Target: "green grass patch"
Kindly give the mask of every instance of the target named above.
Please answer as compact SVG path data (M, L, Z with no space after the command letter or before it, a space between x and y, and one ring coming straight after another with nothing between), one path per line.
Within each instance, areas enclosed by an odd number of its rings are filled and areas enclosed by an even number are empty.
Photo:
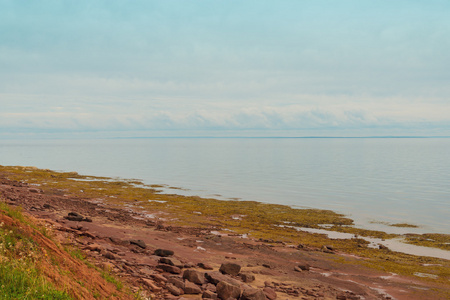
M42 255L36 244L33 240L28 237L15 227L7 226L0 222L0 299L73 299L64 291L59 290L44 277L36 266L36 263ZM21 216L16 210L10 210L10 215Z
M123 283L118 279L110 272L106 270L102 270L104 271L101 271L101 275L106 281L111 283L115 285L116 289L120 291L123 287Z

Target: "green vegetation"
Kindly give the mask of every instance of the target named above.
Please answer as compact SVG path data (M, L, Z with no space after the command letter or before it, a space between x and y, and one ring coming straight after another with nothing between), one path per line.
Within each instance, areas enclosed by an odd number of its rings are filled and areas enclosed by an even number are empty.
M406 228L418 228L419 226L413 224L403 223L396 223L394 224L389 224L389 226L397 227Z
M16 226L10 226L1 221L0 226L0 299L72 299L66 291L59 290L51 283L46 278L36 266L36 262L40 260L46 254L41 251L36 243ZM24 216L16 209L11 209L3 203L0 203L0 212L19 220L25 220Z
M35 220L28 217L22 213L20 208L10 207L0 197L0 299L82 299L93 298L104 299L112 297L117 297L121 299L138 299L138 295L133 295L129 289L124 289L124 284L108 272L100 271L87 261L85 254L81 250L74 248L63 248L48 237L53 233L49 229L37 224ZM111 287L106 292L105 287L106 282L111 283Z
M406 237L406 241L411 244L423 246L434 247L439 248L450 251L450 235L446 234L433 234L429 233L427 234L421 234L423 235L415 234L407 234Z
M111 283L115 285L115 286L119 291L122 290L123 286L123 283L119 280L108 270L103 270L105 271L101 271L101 275L106 281Z

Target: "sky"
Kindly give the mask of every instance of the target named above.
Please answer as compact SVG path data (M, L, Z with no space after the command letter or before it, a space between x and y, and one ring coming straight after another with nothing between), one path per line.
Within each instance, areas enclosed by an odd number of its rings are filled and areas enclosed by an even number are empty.
M450 1L446 0L369 0L290 0L274 1L238 0L91 1L42 1L0 0L0 138L208 136L450 136Z

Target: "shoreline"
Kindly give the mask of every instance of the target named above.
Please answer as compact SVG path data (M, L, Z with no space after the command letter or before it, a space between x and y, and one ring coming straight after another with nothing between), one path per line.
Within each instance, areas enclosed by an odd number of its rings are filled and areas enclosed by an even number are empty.
M144 274L140 273L144 264L149 271L148 279L157 278L156 273L167 277L174 276L159 272L157 259L150 255L150 250L166 246L174 250L178 259L195 263L209 263L215 271L225 261L236 262L257 278L252 287L259 289L270 287L283 299L295 299L300 295L306 299L357 299L362 296L366 299L446 299L448 295L450 274L450 260L406 255L386 249L372 249L361 238L355 238L345 241L327 238L321 234L300 232L286 228L278 229L263 223L272 221L271 217L286 220L295 219L297 223L316 224L333 223L337 226L351 224L351 220L331 211L305 210L299 211L279 205L236 201L226 202L210 199L160 194L148 187L144 189L132 187L139 183L135 180L119 181L96 177L96 181L89 181L92 177L79 175L73 172L64 173L23 167L0 167L0 189L2 200L10 205L21 206L24 211L50 224L64 236L63 241L71 240L72 245L84 249L93 249L93 245L113 251L111 255L93 250L82 250L98 264L112 263L118 274L136 287L143 283ZM167 283L151 283L158 287L153 290L154 299L168 299ZM67 220L67 213L75 211L89 218L93 222L77 222ZM118 240L143 240L147 246L145 251L132 245L124 246ZM308 270L299 270L294 267L305 263L309 264ZM288 284L289 288L281 288L280 282ZM123 260L127 260L129 270L123 266ZM348 290L351 294L342 294L342 290Z
M272 225L290 227L294 228L305 227L306 231L311 230L335 239L345 239L341 236L345 236L347 240L356 237L366 239L367 242L376 246L386 240L396 239L400 242L394 247L400 252L402 243L408 248L407 254L427 256L446 259L450 259L450 234L442 233L428 233L419 226L406 223L400 224L391 224L384 222L371 222L375 227L358 227L354 220L347 215L330 210L313 208L300 208L288 205L229 198L229 199L214 198L199 196L195 193L186 195L182 192L191 190L160 184L145 184L141 179L129 179L118 177L105 177L86 175L81 175L76 172L55 171L33 167L15 166L0 166L0 171L14 169L23 175L35 172L48 172L47 176L55 178L62 176L67 184L78 181L87 185L91 183L119 185L128 189L141 189L149 191L155 199L147 201L160 204L155 206L160 210L165 211L164 205L169 201L165 197L172 197L176 201L190 199L202 200L202 204L209 205L208 202L220 203L217 207L241 203L244 210L248 210L248 205L256 204L262 206L266 209L284 209L291 213L307 212L315 216L309 217L300 224L295 223L290 220L272 219ZM128 208L140 213L149 207L136 207L133 202ZM377 230L375 225L381 225L392 228L393 231ZM434 249L427 255L426 248L439 248L443 251L436 251L437 255L433 255ZM30 183L31 185L42 188L45 183ZM434 243L430 241L434 237L438 237L441 241ZM94 185L93 189L101 190L106 188ZM241 217L231 216L235 220L242 221ZM418 245L417 252L414 254L414 244ZM237 210L235 215L240 216L241 212ZM121 205L128 205L125 200ZM168 189L175 193L168 193ZM414 233L417 229L421 233ZM157 200L162 197L166 200ZM232 209L240 209L239 206ZM423 240L420 236L426 236ZM374 244L376 240L381 242ZM261 221L253 218L256 222ZM340 238L338 233L342 233ZM198 211L201 207L197 206Z
M266 204L281 205L296 209L307 209L327 211L332 211L337 214L342 215L352 220L356 228L372 231L380 231L389 234L405 235L410 234L425 234L429 233L434 234L449 234L439 230L432 229L428 229L429 226L421 225L420 221L416 222L407 222L401 221L389 222L377 220L373 218L354 216L344 211L339 211L334 209L296 205L282 204L274 203L269 201L249 200L238 197L227 197L219 194L203 193L186 188L180 187L175 187L165 184L150 184L150 186L161 190L161 194L175 194L187 197L193 197L197 196L203 198L210 199L214 199L222 201L240 201L257 202ZM116 177L117 180L127 180L120 177Z

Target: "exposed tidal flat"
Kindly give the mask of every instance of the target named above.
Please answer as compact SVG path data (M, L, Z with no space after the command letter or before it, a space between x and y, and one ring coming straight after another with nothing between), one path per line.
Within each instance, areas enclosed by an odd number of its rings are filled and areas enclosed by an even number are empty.
M175 226L191 226L253 238L314 247L321 247L325 244L334 249L364 257L389 256L406 258L407 254L432 257L450 260L450 234L411 234L401 235L355 227L353 220L341 214L328 210L294 208L284 205L263 203L254 201L225 200L161 193L160 185L147 185L137 179L123 179L80 175L75 172L59 172L31 167L9 166L1 166L0 171L10 179L17 180L46 191L80 195L84 198L101 203L120 206L139 213L141 217L167 222ZM380 253L378 249L386 249L387 253ZM393 224L399 226L413 226L408 224Z
M325 295L327 299L448 299L448 287L450 276L450 260L437 257L406 254L378 243L396 241L381 232L364 232L369 236L379 234L380 238L370 238L373 242L369 242L366 235L340 232L338 228L357 228L348 217L327 210L295 209L288 206L268 204L251 201L227 201L172 194L161 194L159 185L148 186L138 180L88 176L80 175L75 172L58 172L30 167L0 167L0 216L8 215L10 211L20 212L47 225L52 235L66 247L75 247L68 252L89 262L87 268L107 268L132 287L124 291L142 291L143 283L147 292L158 293L153 299L166 299L171 290L169 286L162 281L155 285L150 278L160 278L161 268L170 265L162 264L156 253L163 248L177 254L178 265L188 268L208 262L208 270L216 270L228 260L244 268L243 274L253 273L256 280L253 287L260 288L267 283L285 298L294 299L300 295ZM183 270L173 268L171 272L178 274ZM442 249L424 247L445 252L450 252ZM163 277L175 276L164 272Z

